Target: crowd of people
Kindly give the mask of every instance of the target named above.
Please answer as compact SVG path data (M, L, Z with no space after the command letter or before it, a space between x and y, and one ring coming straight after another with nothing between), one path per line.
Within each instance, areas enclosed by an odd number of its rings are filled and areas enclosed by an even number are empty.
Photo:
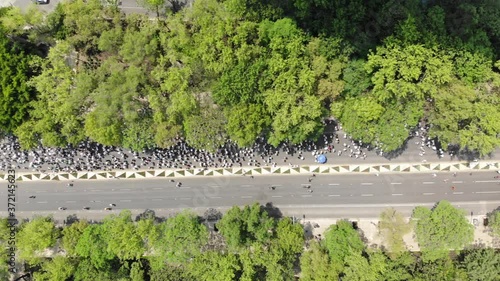
M371 147L353 139L341 131L343 127L330 120L325 120L325 134L317 141L306 141L297 145L284 143L278 147L274 147L268 144L264 138L259 138L252 147L240 148L233 142L229 140L216 152L210 152L190 147L185 140L179 137L174 146L164 149L154 149L149 151L137 152L118 147L106 146L90 141L84 141L75 147L55 148L41 147L28 151L21 150L20 145L14 137L6 137L1 144L0 170L16 169L22 171L32 171L48 173L65 172L127 170L162 169L174 168L178 169L201 168L225 168L249 166L262 167L275 167L279 165L285 165L296 166L302 164L312 164L318 155L323 154L327 155L331 158L348 157L362 160L366 160L369 150L373 154L384 156L384 152L377 146ZM422 157L426 146L436 149L435 143L426 136L428 126L421 124L421 128L413 132L414 136L422 137Z

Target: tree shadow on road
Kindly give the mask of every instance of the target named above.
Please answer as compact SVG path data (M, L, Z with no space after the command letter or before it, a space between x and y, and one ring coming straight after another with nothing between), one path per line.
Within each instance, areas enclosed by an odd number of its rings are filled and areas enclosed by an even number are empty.
M272 202L269 202L264 205L261 205L261 210L267 212L270 218L271 217L277 219L279 219L283 217L283 215L279 208L275 207Z

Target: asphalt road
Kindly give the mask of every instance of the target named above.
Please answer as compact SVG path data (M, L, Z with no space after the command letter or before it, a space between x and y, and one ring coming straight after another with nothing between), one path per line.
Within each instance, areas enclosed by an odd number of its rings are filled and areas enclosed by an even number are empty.
M19 182L16 197L16 217L30 217L36 214L53 214L60 218L72 214L91 219L99 219L110 213L116 213L124 209L130 209L137 213L149 208L163 215L187 208L202 212L211 207L223 210L234 205L244 205L258 202L262 204L271 203L287 215L303 215L328 218L345 217L377 217L379 211L388 206L394 206L409 214L414 206L419 205L431 206L439 200L447 200L472 212L483 215L500 206L500 179L494 179L495 173L489 172L462 173L454 177L450 172L438 174L435 178L432 174L399 174L375 176L354 174L346 175L316 175L310 184L307 176L279 175L262 176L253 178L240 176L236 177L184 178L180 187L166 179L155 179L125 180L121 179L94 181L75 181L73 187L68 187L66 182ZM7 189L0 189L0 215L5 216L7 208ZM112 211L103 211L110 204L116 204ZM58 211L58 207L67 207L66 211ZM312 193L308 192L306 185L311 185ZM82 207L91 207L88 211ZM270 190L271 184L276 189Z

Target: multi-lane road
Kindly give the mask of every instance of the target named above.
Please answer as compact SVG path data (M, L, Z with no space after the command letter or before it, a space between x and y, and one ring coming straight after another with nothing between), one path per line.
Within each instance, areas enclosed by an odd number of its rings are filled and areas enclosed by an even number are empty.
M146 209L152 209L162 215L188 208L201 212L211 207L224 210L233 205L243 205L258 202L262 204L271 203L287 215L333 218L343 217L358 218L376 217L384 207L393 206L408 214L417 205L431 206L439 200L447 200L476 215L483 215L500 206L500 180L494 178L496 174L491 172L459 173L455 178L450 172L434 175L425 173L412 174L370 175L351 174L345 175L318 175L309 182L310 176L300 175L261 176L253 178L240 176L200 178L183 178L181 188L167 179L149 179L127 180L121 179L94 181L75 181L73 187L67 187L68 182L19 182L16 197L16 215L20 217L30 217L36 214L53 214L60 219L72 214L87 218L99 219L108 214L129 208L136 214ZM3 188L0 194L0 215L4 216L7 209L7 191ZM110 204L116 204L112 211L103 210ZM57 207L66 207L66 211L59 211ZM88 206L91 210L82 210ZM308 185L312 186L309 193Z

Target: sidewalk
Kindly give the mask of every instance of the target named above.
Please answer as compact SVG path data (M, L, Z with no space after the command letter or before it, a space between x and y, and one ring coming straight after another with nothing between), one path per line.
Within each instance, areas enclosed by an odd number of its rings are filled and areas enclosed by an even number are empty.
M187 169L169 169L126 171L105 171L89 172L67 173L63 172L59 173L40 173L34 172L20 173L16 173L16 181L28 181L51 180L63 181L70 180L93 180L116 179L170 178L201 177L253 175L253 176L276 175L313 174L312 173L333 175L338 174L348 174L352 173L369 174L412 173L413 173L481 171L496 171L500 170L500 162L479 161L477 162L462 162L416 163L372 164L352 164L338 165L322 164L295 166L257 167L250 166L246 167L230 168ZM0 175L0 180L7 181L9 176L6 172Z
M365 219L351 219L348 221L356 222L361 233L366 239L366 247L377 247L386 246L386 243L378 233L378 219L374 218L371 219L367 218ZM474 216L474 219L476 219L480 222L479 225L474 227L474 242L471 244L486 246L484 247L500 248L500 239L492 237L488 232L488 228L482 225L483 216ZM312 225L317 224L319 228L312 228L312 236L323 236L325 231L327 230L329 226L334 224L338 221L334 219L313 219L311 220L306 220L306 224L309 223ZM412 251L420 251L417 241L413 238L414 234L412 231L403 237L407 250ZM470 220L469 216L466 217Z

